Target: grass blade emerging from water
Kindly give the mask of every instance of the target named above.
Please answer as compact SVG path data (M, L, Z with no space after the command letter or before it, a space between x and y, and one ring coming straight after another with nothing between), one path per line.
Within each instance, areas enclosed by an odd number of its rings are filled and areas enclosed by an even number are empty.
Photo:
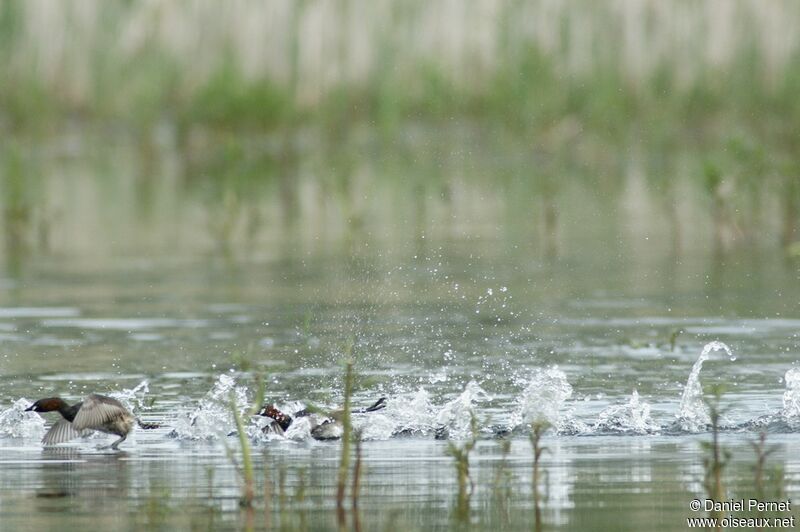
M341 420L343 428L341 454L338 473L336 503L337 509L337 521L341 529L346 525L346 516L344 506L344 502L349 471L350 463L351 423L350 413L354 379L353 372L353 363L349 356L352 352L352 342L349 342L347 349L348 358L345 364L344 401Z

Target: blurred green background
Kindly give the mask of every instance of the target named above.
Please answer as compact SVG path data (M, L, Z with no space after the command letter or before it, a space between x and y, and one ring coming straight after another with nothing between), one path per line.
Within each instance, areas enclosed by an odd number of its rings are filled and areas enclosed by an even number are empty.
M692 253L723 254L742 249L799 255L800 147L800 3L790 0L672 0L568 1L286 0L233 2L97 0L68 1L4 0L0 5L0 177L2 188L2 257L16 269L31 257L222 253L231 256L268 256L342 249L379 253L431 241L503 238L543 256L564 256L591 246L606 253L680 257Z

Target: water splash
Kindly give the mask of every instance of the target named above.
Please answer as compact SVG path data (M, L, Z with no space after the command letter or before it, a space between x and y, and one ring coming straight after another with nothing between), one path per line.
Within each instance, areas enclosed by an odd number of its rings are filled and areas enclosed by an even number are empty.
M710 422L710 413L703 399L703 392L699 377L700 372L705 361L709 359L712 352L721 351L727 353L729 361L735 361L736 357L731 350L724 342L712 341L705 345L699 357L693 366L682 395L678 416L678 423L683 431L697 432L706 428Z
M517 406L510 418L509 429L513 430L519 426L537 422L545 422L553 426L558 431L566 427L566 419L562 411L564 404L572 395L572 387L567 380L566 374L556 367L544 369L536 369L531 377L525 380L526 386L516 401Z
M452 439L464 439L471 436L471 421L472 417L475 412L475 405L479 403L490 401L491 397L474 381L470 381L459 397L445 404L440 410L435 420L437 426L437 430L441 433Z
M33 412L24 411L34 402L25 398L20 398L9 408L0 413L0 436L15 438L24 438L39 439L44 435L45 429L45 420L40 416Z
M185 414L177 418L171 436L183 439L213 439L225 436L236 428L230 408L231 395L232 393L238 408L242 409L248 404L245 386L237 386L235 379L231 375L221 374L212 388L204 397L193 411Z
M784 379L786 388L783 395L783 407L782 414L785 419L790 420L800 421L800 368L791 368L785 374Z
M290 440L304 441L311 439L311 430L313 426L309 417L301 417L294 420L284 436L285 439Z
M144 380L132 389L123 389L122 391L109 393L108 395L118 400L130 410L134 412L140 411L147 408L145 398L149 391L149 382Z
M659 425L653 421L650 415L650 406L647 402L640 400L638 391L634 389L628 402L622 405L613 405L608 407L601 412L597 421L590 431L594 433L600 433L607 432L627 434L651 434L658 433L660 429Z
M436 428L438 409L433 405L429 392L422 387L414 392L402 393L389 399L386 408L381 411L353 417L354 428L362 430L362 438L369 440L385 440L397 435L421 435L430 433Z

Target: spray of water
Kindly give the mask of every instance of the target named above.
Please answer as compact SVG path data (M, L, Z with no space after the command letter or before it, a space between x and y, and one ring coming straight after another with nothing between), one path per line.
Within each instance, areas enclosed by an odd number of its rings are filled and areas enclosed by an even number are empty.
M355 429L362 431L362 438L369 440L384 440L400 434L412 436L429 434L436 429L436 420L439 410L432 402L429 392L425 388L420 388L414 392L402 393L390 398L386 408L381 411L361 416L354 416L353 421Z
M786 388L783 395L783 408L782 413L784 418L788 420L800 420L800 368L793 368L786 371L784 379Z
M146 407L145 398L149 391L149 384L147 380L144 380L132 389L124 389L118 392L111 392L109 395L123 403L128 409L135 413L142 410Z
M710 422L710 415L708 408L703 399L703 392L699 377L704 362L708 360L713 352L721 351L725 353L730 361L735 361L736 357L727 345L718 341L712 341L705 345L699 357L693 366L682 395L678 416L678 421L682 430L697 432L705 429Z
M44 435L45 429L45 420L40 416L33 412L26 412L26 410L33 402L25 398L20 398L9 408L0 413L0 436L16 438L26 438L39 439Z
M520 426L536 422L546 422L558 430L563 430L565 423L563 408L564 404L572 395L573 390L567 379L566 374L556 367L544 369L536 369L531 376L524 380L525 387L516 401L517 405L510 418L509 426L511 430Z
M474 381L470 381L467 385L464 391L459 397L445 404L435 419L439 429L444 429L451 439L464 439L470 437L471 433L471 422L472 416L475 412L475 406L479 403L490 401L491 397Z
M211 390L207 393L194 410L178 417L175 421L174 428L171 435L178 438L195 439L212 439L224 436L235 429L230 409L231 393L241 410L248 404L245 387L237 385L235 379L231 376L224 374L219 376Z
M638 391L634 390L627 403L620 405L612 405L602 411L591 430L593 434L606 432L628 434L651 434L659 432L660 428L658 424L654 422L650 415L650 405L639 397Z

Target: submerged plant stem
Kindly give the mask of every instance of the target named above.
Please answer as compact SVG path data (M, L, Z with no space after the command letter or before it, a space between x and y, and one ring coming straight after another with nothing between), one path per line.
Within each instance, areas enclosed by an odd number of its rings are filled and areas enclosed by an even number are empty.
M337 510L337 520L340 527L346 526L346 516L344 506L345 495L350 463L351 425L350 411L351 405L351 398L353 390L353 361L348 359L345 364L344 403L341 416L343 431L341 453L338 475L336 500ZM352 351L352 343L348 350Z
M474 412L470 412L471 418L470 417L471 434L470 438L460 447L451 442L448 443L447 453L454 458L457 476L458 492L455 513L456 520L462 524L468 523L470 518L470 501L474 486L469 471L469 455L476 445L478 432L477 425L477 420Z
M240 499L240 504L246 508L251 508L255 495L254 484L254 476L250 445L244 427L243 421L234 397L231 397L231 408L235 422L238 437L242 454L242 470L243 480L242 495Z
M532 488L534 511L534 531L541 532L542 528L540 482L540 460L543 452L547 449L541 446L541 438L543 434L547 429L549 425L545 422L536 422L531 424L531 430L530 437L533 453Z

